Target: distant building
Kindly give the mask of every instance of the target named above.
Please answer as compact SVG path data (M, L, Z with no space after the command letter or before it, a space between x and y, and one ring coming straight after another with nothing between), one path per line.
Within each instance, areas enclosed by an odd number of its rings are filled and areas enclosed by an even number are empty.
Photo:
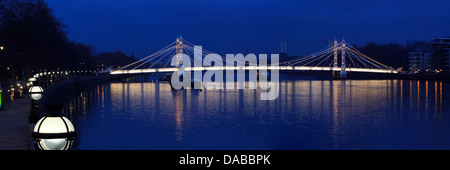
M282 40L280 43L280 51L279 56L280 60L286 60L288 58L287 49L287 42Z
M409 41L411 42L407 42L408 58L408 62L409 70L416 73L421 72L427 72L432 71L432 47L430 42L422 41Z
M411 41L407 42L408 58L409 71L417 73L421 72L450 73L450 37L446 37L444 38L437 38L430 42L424 41Z
M436 72L440 72L442 71L446 73L450 73L450 37L445 37L447 38L438 38L433 40L432 45L432 62L433 68Z
M287 52L287 41L283 40L281 40L280 45L279 62L280 63L284 63L282 64L288 65L295 64L295 61L301 56L289 56ZM267 64L270 64L271 62L270 57L271 57L270 55L268 59L269 59Z

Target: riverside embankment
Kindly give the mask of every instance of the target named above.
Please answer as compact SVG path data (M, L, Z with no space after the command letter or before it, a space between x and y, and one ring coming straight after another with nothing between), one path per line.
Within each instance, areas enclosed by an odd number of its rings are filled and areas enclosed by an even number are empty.
M23 94L23 97L17 97L12 101L8 101L5 105L6 107L0 111L0 150L34 150L34 149L31 137L31 133L36 122L29 122L31 107L31 100L27 94ZM79 77L58 82L46 87L43 97L39 103L40 107L39 118L41 118L45 112L45 105L48 104L58 103L64 99L65 94L71 93L85 86L93 85L110 81L109 75L100 75L98 76Z

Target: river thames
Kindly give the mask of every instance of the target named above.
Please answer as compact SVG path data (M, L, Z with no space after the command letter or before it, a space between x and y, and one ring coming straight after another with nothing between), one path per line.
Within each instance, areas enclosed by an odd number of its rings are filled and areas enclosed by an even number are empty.
M72 149L88 150L97 149L189 150L194 149L232 150L236 149L255 150L304 150L317 149L321 150L352 149L450 149L450 133L449 82L387 79L383 80L337 80L296 77L283 74L280 78L280 92L277 99L268 101L260 100L261 89L205 90L172 90L168 82L160 82L154 77L141 78L131 81L114 82L86 87L66 97L63 112L73 123L78 134Z

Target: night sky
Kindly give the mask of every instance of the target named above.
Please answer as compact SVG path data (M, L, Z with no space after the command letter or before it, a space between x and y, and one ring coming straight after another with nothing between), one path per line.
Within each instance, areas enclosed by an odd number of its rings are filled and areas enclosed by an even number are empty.
M306 55L325 47L330 40L345 38L347 42L356 45L363 45L368 42L383 43L391 42L404 44L410 40L431 40L439 37L450 36L450 0L348 0L332 1L310 0L305 1L297 0L288 1L274 0L222 0L183 1L175 0L154 1L144 0L48 0L49 6L53 8L56 16L65 24L69 39L91 45L99 52L121 50L130 56L133 51L137 58L142 58L153 53L174 41L180 32L187 41L195 44L202 45L204 49L223 55L229 53L279 53L281 40L287 40L287 50L290 55Z

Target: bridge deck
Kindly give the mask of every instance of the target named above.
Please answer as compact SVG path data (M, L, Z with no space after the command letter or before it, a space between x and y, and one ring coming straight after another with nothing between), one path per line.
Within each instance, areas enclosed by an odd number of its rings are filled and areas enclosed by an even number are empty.
M316 71L341 71L341 67L319 67L297 66L284 66L286 67L278 66L248 66L244 67L185 67L182 71L193 71L216 70L283 70ZM136 74L149 73L168 72L172 72L179 71L181 68L151 68L147 69L142 69L124 70L120 70L112 71L109 73L113 75L122 74ZM398 73L397 71L393 70L372 69L364 68L345 68L345 71L350 72L356 72L379 73Z

